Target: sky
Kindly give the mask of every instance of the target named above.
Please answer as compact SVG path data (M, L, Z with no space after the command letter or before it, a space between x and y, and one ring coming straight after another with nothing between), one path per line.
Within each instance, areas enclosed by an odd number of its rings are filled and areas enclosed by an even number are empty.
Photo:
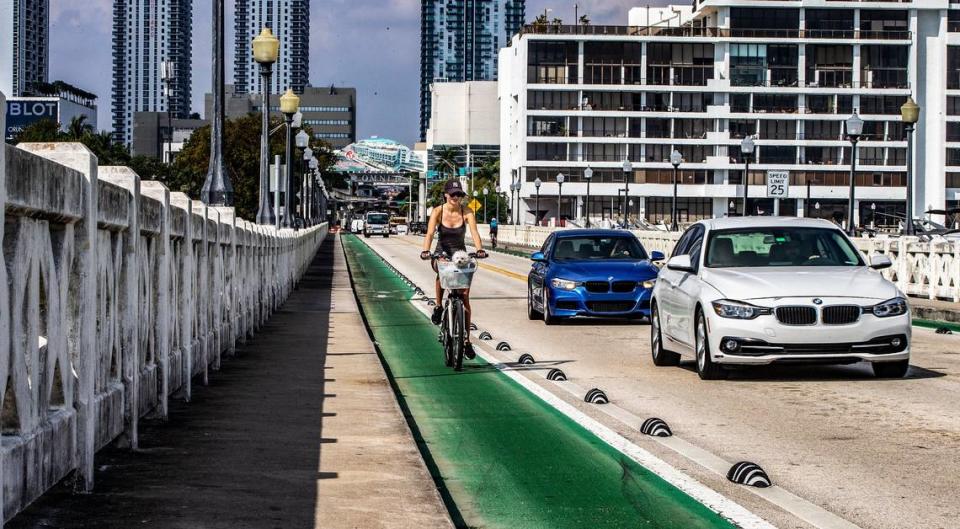
M313 86L352 86L358 89L357 137L388 137L412 146L417 139L419 118L419 46L420 0L311 0L310 81ZM98 95L98 128L111 129L111 57L112 0L50 0L50 80L62 80ZM203 97L210 89L212 6L211 0L194 0L192 105L195 112L203 113ZM625 25L629 8L641 4L636 0L579 0L580 13L587 13L594 24ZM550 18L559 17L568 22L574 19L574 1L527 0L526 17L529 22L546 8L551 8ZM226 27L227 81L232 83L233 47L233 0L226 0ZM650 5L667 2L651 0Z

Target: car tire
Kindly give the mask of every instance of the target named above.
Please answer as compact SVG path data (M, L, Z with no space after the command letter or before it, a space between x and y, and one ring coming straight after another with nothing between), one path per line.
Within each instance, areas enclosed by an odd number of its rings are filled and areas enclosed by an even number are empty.
M532 289L528 284L527 301L527 311L528 319L533 321L542 319L543 314L534 308L533 301Z
M709 337L706 328L705 316L699 306L696 311L695 324L695 347L697 371L701 380L716 380L725 379L727 375L726 370L717 364L713 362L709 353Z
M650 326L651 328L651 353L654 365L659 366L677 366L680 362L680 355L675 352L669 351L663 348L662 333L660 323L659 310L655 302L651 308Z
M876 362L872 363L872 367L874 374L877 378L901 378L905 377L909 369L909 360L900 360L902 361L884 362Z

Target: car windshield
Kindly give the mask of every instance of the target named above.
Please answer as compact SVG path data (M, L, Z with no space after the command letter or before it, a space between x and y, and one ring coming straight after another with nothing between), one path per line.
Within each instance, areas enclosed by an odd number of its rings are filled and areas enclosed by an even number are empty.
M863 266L863 262L858 251L842 234L839 230L828 228L788 228L770 227L711 231L705 262L705 266L712 268L763 267L816 266Z
M644 249L635 238L618 236L589 236L587 237L567 237L559 238L556 244L556 248L553 253L553 258L557 260L643 260L648 258Z
M367 216L367 223L374 224L388 224L388 216L385 214L371 214Z

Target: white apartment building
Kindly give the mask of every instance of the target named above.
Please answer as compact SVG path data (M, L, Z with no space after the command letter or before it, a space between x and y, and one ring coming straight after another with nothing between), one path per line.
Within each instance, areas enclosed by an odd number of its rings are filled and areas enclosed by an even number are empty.
M750 163L748 213L771 214L774 202L766 197L766 170L790 171L789 198L780 202L780 214L837 218L846 216L852 149L843 123L855 110L865 122L857 148L855 221L859 224L897 224L894 215L905 213L907 142L899 108L910 94L922 108L914 137L914 210L919 215L927 209L958 205L960 197L960 4L955 0L698 0L694 5L631 9L627 26L527 26L500 54L501 186L520 181L525 222L534 221L535 179L541 178L539 218L557 217L558 172L564 174L562 217L584 217L584 169L592 168L590 217L622 217L631 200L630 215L654 222L669 220L674 185L670 153L678 149L684 158L678 172L678 211L680 223L743 212L744 161L739 144L746 135L755 139L756 149ZM623 167L627 159L633 164L628 174Z

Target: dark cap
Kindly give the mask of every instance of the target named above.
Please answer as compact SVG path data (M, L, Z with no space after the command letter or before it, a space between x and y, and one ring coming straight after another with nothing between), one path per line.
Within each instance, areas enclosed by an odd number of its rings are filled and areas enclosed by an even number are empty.
M447 181L444 187L444 193L446 194L453 195L458 194L465 195L461 182L457 179L452 179Z

